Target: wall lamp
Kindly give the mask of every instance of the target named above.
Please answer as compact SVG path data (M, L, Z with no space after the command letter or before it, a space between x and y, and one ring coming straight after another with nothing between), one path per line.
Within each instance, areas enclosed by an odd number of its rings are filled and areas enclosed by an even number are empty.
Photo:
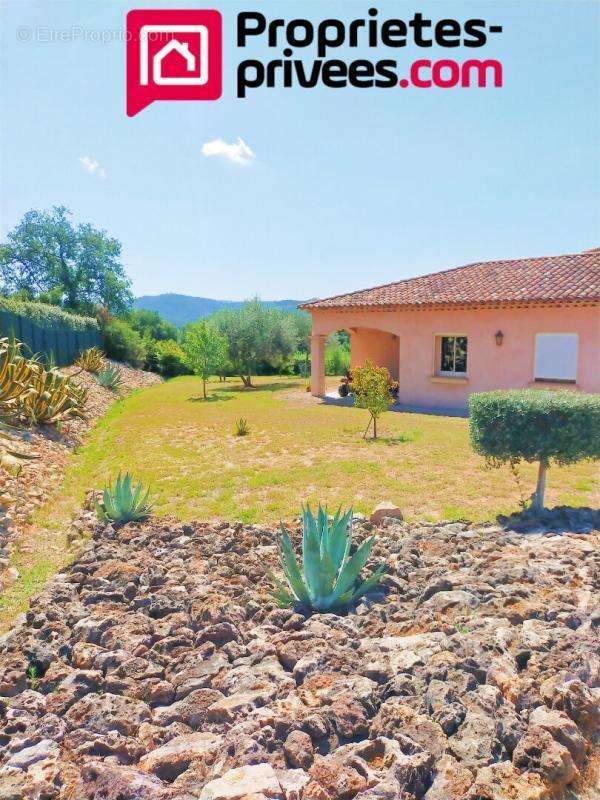
M503 342L504 336L503 332L500 330L498 330L495 335L495 339L496 343L497 346L501 346Z

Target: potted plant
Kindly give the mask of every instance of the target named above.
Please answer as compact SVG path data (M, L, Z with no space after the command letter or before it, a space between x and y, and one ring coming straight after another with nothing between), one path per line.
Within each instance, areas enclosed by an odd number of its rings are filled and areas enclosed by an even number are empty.
M343 398L348 396L350 393L351 371L349 368L345 373L338 388L338 392L339 396Z

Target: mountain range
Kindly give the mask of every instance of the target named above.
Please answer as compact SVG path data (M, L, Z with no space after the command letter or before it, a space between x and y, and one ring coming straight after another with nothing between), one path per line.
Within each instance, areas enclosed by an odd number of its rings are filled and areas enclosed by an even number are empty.
M228 301L170 293L142 296L135 299L134 304L136 308L156 311L166 320L178 326L184 325L200 318L206 317L224 308L235 309L239 308L243 305L243 301ZM296 311L298 305L304 301L288 299L284 300L263 301L266 305L274 307L284 311Z

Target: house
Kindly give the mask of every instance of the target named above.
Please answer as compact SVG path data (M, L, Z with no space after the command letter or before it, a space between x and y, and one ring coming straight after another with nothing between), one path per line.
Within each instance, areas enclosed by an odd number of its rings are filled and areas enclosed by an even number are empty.
M464 409L470 393L498 389L559 386L600 393L600 248L583 252L558 256L478 263L307 303L300 307L312 315L312 340L311 392L317 396L325 395L324 350L327 335L342 329L350 332L352 366L364 363L366 359L387 367L392 377L399 380L399 403L408 405L436 408Z

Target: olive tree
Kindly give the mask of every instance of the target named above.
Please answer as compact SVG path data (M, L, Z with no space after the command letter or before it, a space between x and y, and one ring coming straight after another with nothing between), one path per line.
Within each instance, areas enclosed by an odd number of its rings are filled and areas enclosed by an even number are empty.
M355 406L369 410L370 417L369 424L365 432L365 437L371 425L373 425L373 438L377 439L377 423L379 416L393 404L393 400L390 390L390 375L387 367L378 367L368 359L363 366L353 367L351 371L350 388L354 396Z
M532 509L543 509L547 470L552 461L561 465L574 463L581 460L600 458L600 396L568 391L536 390L485 391L471 395L469 402L471 443L474 450L485 457L491 466L499 466L506 463L515 464L521 460L538 463L537 487L532 496Z
M245 388L252 388L252 376L262 362L280 363L291 356L295 349L297 340L296 330L291 315L267 306L258 299L247 301L240 309L226 309L218 312L210 318L227 341L228 359L234 371L241 379Z

